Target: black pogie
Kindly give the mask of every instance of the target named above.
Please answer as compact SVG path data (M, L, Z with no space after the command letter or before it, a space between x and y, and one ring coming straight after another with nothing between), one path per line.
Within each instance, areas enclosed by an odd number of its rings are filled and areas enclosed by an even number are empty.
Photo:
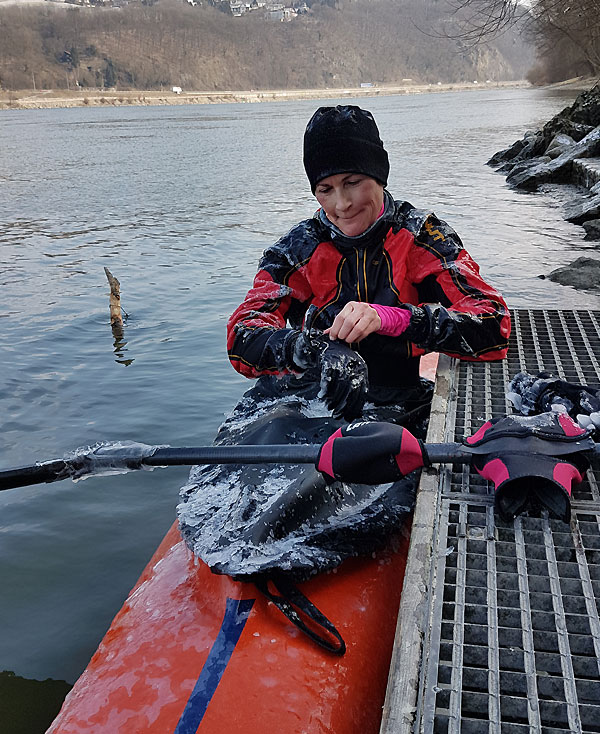
M585 453L593 451L595 445L589 431L581 428L566 412L550 411L532 416L512 415L488 421L472 436L466 439L465 443L474 454L473 466L480 475L494 484L496 509L504 519L509 520L529 509L538 506L545 507L553 516L566 522L570 521L570 501L573 484L582 481L588 462Z
M342 480L373 484L398 481L414 471L428 464L428 456L423 442L416 438L408 429L398 425L387 423L358 421L337 430L321 447L317 463L317 467L329 481Z

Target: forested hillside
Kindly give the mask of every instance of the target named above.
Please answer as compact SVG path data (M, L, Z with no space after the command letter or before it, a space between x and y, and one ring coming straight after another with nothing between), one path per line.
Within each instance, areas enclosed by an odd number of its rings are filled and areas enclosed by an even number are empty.
M360 0L338 3L335 7L315 2L307 13L287 23L268 21L260 10L236 18L211 6L194 7L176 0L162 0L154 5L132 4L122 8L57 6L50 3L33 6L0 6L0 85L2 89L116 87L124 89L157 89L177 85L189 90L352 87L364 82L397 84L408 78L423 83L523 79L531 63L530 52L516 34L507 34L485 45L472 48L442 35L453 36L455 20L442 0Z

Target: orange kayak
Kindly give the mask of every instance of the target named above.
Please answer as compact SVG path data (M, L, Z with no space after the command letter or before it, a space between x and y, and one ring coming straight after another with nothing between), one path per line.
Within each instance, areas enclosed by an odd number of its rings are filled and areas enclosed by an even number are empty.
M368 734L379 730L408 544L407 533L399 535L387 549L370 558L346 560L337 571L320 575L298 586L330 618L346 640L347 653L339 658L321 649L295 627L251 584L234 582L228 577L214 574L188 550L174 525L156 552L112 624L88 666L67 697L60 714L49 729L49 734L196 734L329 732L337 734Z
M379 730L406 561L411 519L409 515L385 548L366 557L348 559L333 571L323 572L297 586L335 626L346 642L346 653L339 657L319 647L296 627L251 583L234 581L228 576L215 574L188 549L175 524L167 534L113 622L90 663L69 694L47 734L264 734L269 731L290 734L376 734ZM437 360L423 360L422 373L432 378Z

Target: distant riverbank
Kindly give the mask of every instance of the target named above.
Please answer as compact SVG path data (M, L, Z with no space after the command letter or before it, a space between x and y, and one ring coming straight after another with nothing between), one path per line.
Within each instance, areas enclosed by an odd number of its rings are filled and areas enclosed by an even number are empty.
M260 102L351 97L369 97L502 88L515 88L530 87L529 81L521 81L420 84L391 85L366 87L293 90L258 90L236 91L184 91L177 93L170 91L146 91L88 90L84 91L46 90L27 90L12 92L0 92L0 109L36 109L96 106L159 105L207 104L226 103L255 103Z

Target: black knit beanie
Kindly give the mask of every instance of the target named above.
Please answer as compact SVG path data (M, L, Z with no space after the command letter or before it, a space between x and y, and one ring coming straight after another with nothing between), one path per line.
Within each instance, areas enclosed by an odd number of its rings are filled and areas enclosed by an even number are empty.
M332 175L343 173L358 173L370 176L385 186L389 172L389 163L387 153L380 138L377 126L371 113L356 106L346 105L339 105L335 107L321 107L314 114L307 126L304 137L304 165L313 193L318 182Z

